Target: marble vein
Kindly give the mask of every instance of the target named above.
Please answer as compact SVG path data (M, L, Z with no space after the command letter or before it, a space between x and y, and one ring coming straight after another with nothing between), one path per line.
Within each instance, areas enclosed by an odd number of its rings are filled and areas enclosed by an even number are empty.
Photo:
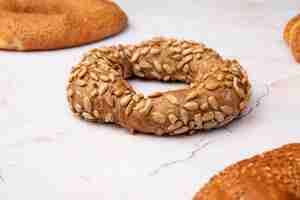
M263 94L261 95L255 100L254 105L249 106L249 108L242 114L237 118L240 119L245 117L252 113L252 112L260 106L264 99L270 95L271 87L270 89L271 85L267 84L264 84L265 89L264 90Z
M3 175L0 174L0 182L5 183L5 179L4 179Z
M211 139L205 142L204 141L202 138L195 146L195 149L192 150L187 157L180 159L175 160L163 163L157 168L149 173L149 176L154 176L160 173L161 170L180 163L183 163L192 159L201 151L211 144L216 142L220 140L221 138L216 138L218 139ZM224 129L228 134L224 134L224 135L222 138L225 137L234 132L226 126Z
M158 174L162 169L167 168L173 165L185 162L190 160L194 158L198 152L202 150L207 147L207 146L213 142L214 141L208 141L204 143L200 146L199 146L195 149L191 151L189 155L185 158L172 161L161 164L158 168L149 173L149 176L154 176Z

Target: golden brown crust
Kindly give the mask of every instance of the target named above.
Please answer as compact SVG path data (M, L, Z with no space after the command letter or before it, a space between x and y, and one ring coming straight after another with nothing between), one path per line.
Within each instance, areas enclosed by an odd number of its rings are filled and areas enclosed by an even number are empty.
M292 33L291 32L290 41L290 46L294 57L297 62L300 63L300 19L299 22L295 25L293 29L294 29Z
M240 114L247 107L250 96L250 85L246 73L237 61L224 60L214 51L207 48L202 44L190 41L162 38L155 38L136 45L117 46L95 49L89 52L83 59L72 71L68 86L68 100L72 111L77 115L90 121L113 122L129 129L145 133L153 133L157 135L176 135L219 127L228 123ZM163 93L156 93L147 97L136 93L126 80L124 80L134 76L147 79L170 81L180 80L190 84L187 88Z
M298 16L293 17L288 23L285 27L283 35L283 37L285 41L289 46L290 44L290 36L291 30L298 21L299 23L300 17L300 15L296 15Z
M300 15L298 15L290 20L288 24L286 26L284 32L284 39L290 47L293 55L295 59L299 64L300 62Z
M277 149L256 156L246 160L241 161L227 168L222 172L211 179L209 183L207 184L195 195L194 200L234 200L238 199L249 200L296 200L300 199L300 144L289 144Z
M0 0L0 49L5 49L25 51L30 50L42 50L63 48L76 46L96 41L120 32L127 26L127 15L114 3L107 0L21 0Z

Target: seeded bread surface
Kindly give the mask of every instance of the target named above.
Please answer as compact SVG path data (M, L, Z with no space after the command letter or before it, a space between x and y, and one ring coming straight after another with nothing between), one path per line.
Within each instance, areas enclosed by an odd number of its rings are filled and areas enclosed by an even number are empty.
M192 41L181 40L166 38L155 38L136 45L122 45L92 49L72 71L67 88L69 105L74 114L90 121L99 122L116 123L132 131L162 135L178 135L186 133L194 133L198 130L207 130L223 126L231 121L247 108L250 96L250 84L246 72L237 61L225 60L213 50L206 47L202 44ZM180 90L170 91L162 93L158 92L146 97L142 94L138 94L129 84L126 79L137 77L145 79L154 79L164 81L185 81L189 86Z
M127 16L116 4L111 1L105 0L0 0L0 49L15 50L22 51L55 49L76 46L100 40L104 38L120 32L127 26Z
M196 195L193 200L270 200L300 200L300 143L296 144L292 144L286 145L278 149L273 150L239 162L229 167L211 179Z

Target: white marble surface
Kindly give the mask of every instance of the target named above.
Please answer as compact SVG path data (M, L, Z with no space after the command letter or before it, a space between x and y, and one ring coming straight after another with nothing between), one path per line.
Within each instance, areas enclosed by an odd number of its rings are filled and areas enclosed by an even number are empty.
M297 13L300 4L299 0L229 0L225 1L213 0L187 0L183 1L161 0L142 1L136 0L118 0L119 4L126 10L130 17L130 27L122 34L98 43L78 48L57 51L28 53L0 52L0 200L28 199L33 200L63 200L67 199L78 200L84 199L133 200L171 199L176 200L191 199L197 189L209 179L213 174L234 162L259 152L291 142L298 142L300 138L299 130L300 94L300 65L295 63L281 37L283 26L289 18ZM65 86L71 67L80 60L80 56L90 48L122 42L135 42L158 35L173 36L201 41L216 49L227 58L238 58L248 71L253 83L253 91L252 112L241 119L235 121L225 128L204 134L198 134L193 136L164 138L142 135L130 135L126 130L108 125L87 123L74 118L68 110L65 96ZM146 93L159 89L163 90L177 86L155 83L134 82L135 86Z

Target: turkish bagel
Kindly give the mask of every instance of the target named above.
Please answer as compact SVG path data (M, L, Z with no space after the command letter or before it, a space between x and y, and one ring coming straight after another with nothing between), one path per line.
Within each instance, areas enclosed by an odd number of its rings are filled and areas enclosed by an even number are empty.
M285 145L280 148L257 155L249 159L243 160L229 167L211 179L195 196L192 200L236 200L234 199L245 200L296 200L300 199L300 144L298 143Z
M73 67L67 88L68 101L71 109L76 115L90 121L99 122L116 123L132 131L162 135L177 135L187 133L193 133L197 130L206 130L223 126L231 121L247 108L250 97L250 84L246 72L237 61L225 60L212 49L206 48L203 44L192 41L180 40L160 37L134 45L121 45L94 49L87 53L79 64ZM136 92L126 80L133 77L170 81L182 81L189 84L187 88L162 93L158 91L147 97Z
M63 48L76 46L97 41L120 32L127 26L127 16L116 4L108 0L0 0L0 49L24 51L31 50L42 50Z
M290 47L295 60L299 63L300 63L300 15L296 15L298 16L293 17L287 24L284 29L283 36L284 39L288 46Z

